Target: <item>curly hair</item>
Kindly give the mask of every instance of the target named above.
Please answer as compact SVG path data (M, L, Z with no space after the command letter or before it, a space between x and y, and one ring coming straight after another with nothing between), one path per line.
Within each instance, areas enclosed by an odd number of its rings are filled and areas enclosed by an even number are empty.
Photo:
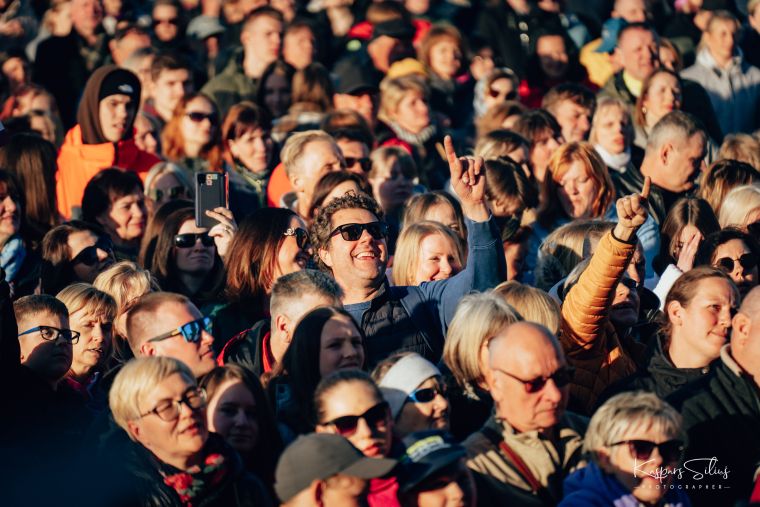
M382 210L378 203L372 198L363 194L347 194L332 201L326 206L320 209L312 225L310 235L316 252L327 249L330 239L330 234L333 230L332 219L333 215L340 210L349 209L363 209L368 211L376 216L378 220L383 220L384 215ZM327 272L332 271L321 260L317 254L315 256L317 264L320 269Z

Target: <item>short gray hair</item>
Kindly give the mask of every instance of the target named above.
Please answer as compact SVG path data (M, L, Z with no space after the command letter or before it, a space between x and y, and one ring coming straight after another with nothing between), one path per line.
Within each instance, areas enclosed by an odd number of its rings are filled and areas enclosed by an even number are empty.
M682 423L682 418L674 408L653 393L641 391L620 393L606 401L594 414L591 419L585 435L583 449L594 460L598 460L598 451L608 448L613 444L625 439L627 434L640 428L652 428L660 431L670 439L685 439Z
M693 116L682 111L672 111L660 119L653 128L649 136L646 148L646 154L651 155L662 146L665 142L677 139L687 141L697 134L701 136L704 142L706 139L706 133L699 121Z
M281 152L281 159L287 175L291 177L294 172L299 170L299 164L300 160L305 153L305 147L309 144L315 142L326 142L332 145L337 153L341 153L334 138L327 133L321 130L310 130L297 133L288 138Z
M343 291L335 280L330 276L320 271L310 269L306 269L281 276L273 286L270 301L270 313L273 317L282 311L284 306L306 293L319 295L334 300L339 306L343 295Z

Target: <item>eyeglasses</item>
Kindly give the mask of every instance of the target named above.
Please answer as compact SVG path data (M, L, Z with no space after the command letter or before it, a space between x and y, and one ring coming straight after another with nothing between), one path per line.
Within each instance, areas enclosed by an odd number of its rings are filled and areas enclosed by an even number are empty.
M206 405L207 397L205 390L201 388L190 388L179 400L163 399L153 409L139 416L141 418L153 414L157 415L162 421L170 422L179 418L182 403L195 412Z
M71 263L72 265L83 264L90 266L97 264L100 260L98 253L98 250L105 251L110 258L112 254L113 245L109 237L99 237L95 244L87 247L82 250L72 259Z
M68 329L62 329L50 326L38 326L17 335L19 337L39 331L41 337L47 341L56 341L60 338L62 338L66 341L73 344L77 344L81 333Z
M515 100L517 97L517 92L513 90L514 91L505 92L501 90L498 90L491 88L488 91L489 96L494 99L502 97L504 101L505 100Z
M741 267L746 270L750 270L757 266L757 259L752 253L742 254L738 259L733 259L729 257L725 257L721 258L716 261L716 267L728 273L732 273L736 267L736 262L738 262Z
M212 113L207 113L192 111L194 112L188 112L184 115L189 118L192 122L196 123L200 123L205 120L209 120L210 124L216 124L217 119L216 114Z
M654 442L646 440L626 440L610 444L610 447L621 445L628 445L631 456L639 460L644 461L649 459L654 449L657 448L660 455L664 463L676 463L681 459L684 449L683 441L677 440L670 440L658 444Z
M181 234L175 235L174 240L174 245L179 248L189 248L194 247L199 238L203 246L209 247L214 245L214 239L206 233L185 233Z
M353 167L356 163L360 164L362 171L369 172L371 168L371 159L366 157L359 158L351 157L346 157L345 159L347 167Z
M305 229L301 228L288 228L283 234L283 236L295 236L296 242L298 247L302 250L306 248L309 243L309 234Z
M339 234L340 234L345 241L356 241L360 239L365 230L376 240L381 240L387 238L389 231L389 227L387 223L378 221L364 224L349 223L339 226L332 231L329 236L331 238Z
M389 413L389 405L384 401L375 405L360 415L356 416L345 416L337 418L323 424L334 426L340 435L348 438L356 433L358 425L360 419L364 419L367 425L371 428L378 429L387 428Z
M407 400L408 400L414 403L428 403L433 401L437 395L446 396L446 390L444 386L437 386L435 387L418 389L414 391L408 395Z
M179 24L179 19L177 18L169 18L167 19L155 19L153 20L153 24L154 26L158 26L162 24L168 24L175 25L175 26Z
M193 343L199 342L204 330L209 334L213 334L213 325L211 317L204 317L190 322L189 322L179 327L174 330L157 336L146 341L149 342L157 342L181 335L186 342Z
M530 380L524 380L504 370L496 368L492 368L492 369L508 376L524 384L525 389L527 393L535 393L540 391L545 387L547 382L551 379L558 388L562 388L570 383L575 372L575 368L571 366L563 366L548 377L540 377Z
M156 201L161 201L165 196L171 200L188 195L184 186L174 186L176 187L171 187L165 190L155 189L152 192L152 198Z

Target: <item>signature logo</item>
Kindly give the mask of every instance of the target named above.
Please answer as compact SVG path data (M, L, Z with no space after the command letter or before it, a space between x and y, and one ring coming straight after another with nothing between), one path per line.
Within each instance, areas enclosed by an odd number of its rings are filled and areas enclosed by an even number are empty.
M651 460L640 462L635 458L633 473L635 478L639 478L647 476L662 481L671 476L679 480L689 479L695 481L700 481L706 478L713 477L720 477L727 481L730 472L727 466L719 467L717 456L708 458L695 458L685 461L681 467L666 467L660 466L651 471L642 470L655 460Z

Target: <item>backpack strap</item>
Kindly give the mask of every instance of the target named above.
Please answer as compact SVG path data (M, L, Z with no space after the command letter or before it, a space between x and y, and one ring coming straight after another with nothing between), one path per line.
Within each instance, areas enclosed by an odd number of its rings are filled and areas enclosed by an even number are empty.
M527 465L517 453L511 448L497 431L490 427L486 426L479 431L495 446L500 450L503 457L516 469L518 473L530 486L532 493L546 500L547 493L545 489L531 471Z

